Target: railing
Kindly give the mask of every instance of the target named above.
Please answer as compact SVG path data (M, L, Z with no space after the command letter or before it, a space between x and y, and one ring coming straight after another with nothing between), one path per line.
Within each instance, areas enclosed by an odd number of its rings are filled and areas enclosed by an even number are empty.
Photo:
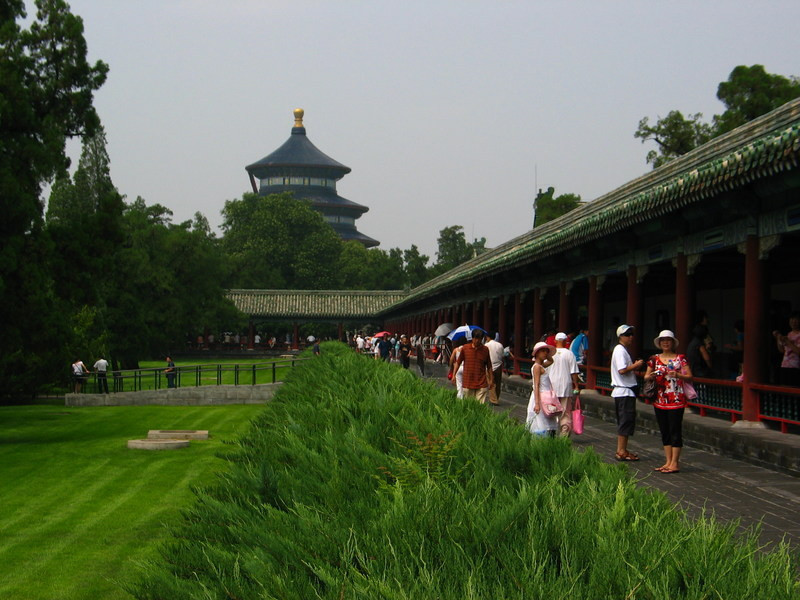
M735 381L704 378L693 378L694 386L697 392L697 399L688 402L689 406L696 408L701 416L705 416L711 411L729 414L732 423L743 418L743 384ZM772 421L780 424L781 431L787 434L790 425L800 425L800 389L766 384L751 384L750 388L758 393L757 421ZM610 393L612 388L609 368L592 366L588 368L593 372L596 379L595 388L602 393ZM642 384L642 373L638 373L638 381Z
M788 425L800 425L800 389L762 384L750 384L751 389L756 390L759 396L759 420L770 420L780 423L781 433L788 433Z
M296 363L310 359L306 358L292 358L261 363L245 364L208 364L175 366L173 385L163 367L112 371L107 376L109 391L118 392L165 389L171 387L197 387L211 385L250 385L274 383L283 378L287 372L294 367ZM91 373L83 386L82 393L103 393L100 388L101 380L96 373Z

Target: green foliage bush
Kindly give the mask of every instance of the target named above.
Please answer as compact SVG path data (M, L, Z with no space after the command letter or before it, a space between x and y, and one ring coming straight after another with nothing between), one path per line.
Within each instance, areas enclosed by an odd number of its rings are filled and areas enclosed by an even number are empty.
M623 465L605 465L594 452L575 452L567 440L534 437L510 419L416 377L405 370L355 354L333 342L322 346L322 356L299 367L229 455L230 468L215 485L199 490L196 503L174 529L174 540L162 550L162 561L147 566L141 582L132 592L139 598L332 598L396 599L539 598L602 599L797 598L797 562L786 547L762 554L753 536L737 536L735 525L720 526L712 519L690 520L663 496L637 487Z

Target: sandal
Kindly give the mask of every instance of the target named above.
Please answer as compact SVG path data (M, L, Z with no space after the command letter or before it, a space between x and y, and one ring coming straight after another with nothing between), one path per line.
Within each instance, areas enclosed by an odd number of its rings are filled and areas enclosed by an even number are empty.
M664 474L668 474L679 473L681 469L675 469L665 468L660 470L660 472Z
M639 457L635 454L627 451L625 453L621 453L617 452L615 455L616 461L638 461Z
M653 469L653 471L662 472L668 467L664 466L661 466Z

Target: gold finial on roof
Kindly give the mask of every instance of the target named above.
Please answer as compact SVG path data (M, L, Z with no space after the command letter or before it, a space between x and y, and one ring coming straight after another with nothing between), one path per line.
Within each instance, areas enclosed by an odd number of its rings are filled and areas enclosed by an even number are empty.
M295 123L293 127L303 127L303 121L304 111L301 107L294 110Z

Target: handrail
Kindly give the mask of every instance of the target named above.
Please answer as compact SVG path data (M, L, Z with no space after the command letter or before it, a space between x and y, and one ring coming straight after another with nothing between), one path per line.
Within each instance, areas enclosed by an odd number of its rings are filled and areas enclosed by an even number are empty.
M130 391L155 390L167 388L233 385L252 385L278 382L279 370L291 369L298 363L311 358L292 357L259 363L213 363L175 366L174 378L169 378L165 367L152 367L110 371L106 379L110 391L117 392ZM100 388L101 381L96 372L91 372L86 379L82 393L104 393Z

